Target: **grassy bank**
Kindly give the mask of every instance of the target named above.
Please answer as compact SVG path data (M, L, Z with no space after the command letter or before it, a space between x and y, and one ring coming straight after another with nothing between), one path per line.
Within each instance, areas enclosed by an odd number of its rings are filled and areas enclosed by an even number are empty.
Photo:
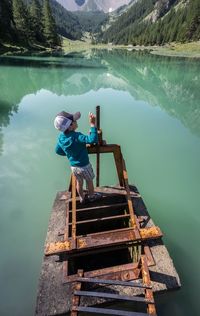
M148 50L153 54L161 55L165 56L186 57L196 58L200 58L200 41L198 42L193 42L184 44L180 43L174 43L168 44L164 46L138 46L140 45L135 46L129 45L130 46L122 45L100 44L92 45L92 44L88 42L78 41L72 41L65 39L63 39L63 44L62 48L65 53L69 53L73 51L83 51L95 48L96 49L117 49L140 50Z
M181 43L171 43L161 47L157 47L153 49L151 53L154 54L168 56L181 57L200 58L200 41L196 42L192 42L183 44Z
M74 41L63 38L62 51L66 54L73 52L85 51L93 49L105 49L109 50L116 49L126 49L131 51L138 50L148 50L150 53L158 55L177 57L200 58L200 41L182 44L183 43L173 43L167 44L163 46L142 46L122 45L102 44L98 44L94 45L87 41ZM52 53L52 49L37 45L30 47L26 47L14 45L8 43L4 43L3 46L0 46L0 54L6 55L13 54L36 53L45 52Z

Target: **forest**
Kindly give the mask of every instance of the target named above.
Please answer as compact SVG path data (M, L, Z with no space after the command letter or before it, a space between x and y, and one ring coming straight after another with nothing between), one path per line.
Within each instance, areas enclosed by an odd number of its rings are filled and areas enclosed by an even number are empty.
M0 47L7 43L21 47L26 47L40 50L48 48L59 48L62 44L62 37L72 40L83 40L85 32L88 32L92 40L92 43L108 43L130 45L162 45L172 42L183 42L198 41L200 38L200 0L139 0L133 3L124 13L120 14L118 9L114 14L114 17L101 11L92 12L70 12L63 8L59 3L54 0L0 0Z
M182 42L195 41L200 39L200 1L198 0L181 1L173 0L165 1L167 0L139 0L129 10L118 18L102 35L102 37L99 37L99 41L103 41L104 43L111 42L115 44L149 45L162 45L171 42Z
M34 47L35 45L53 48L60 45L61 41L59 36L57 32L55 21L53 17L50 5L48 0L44 0L42 4L37 0L32 0L28 7L22 0L1 0L0 13L0 38L4 44L4 42L8 42L12 44L17 44L20 46L30 47Z

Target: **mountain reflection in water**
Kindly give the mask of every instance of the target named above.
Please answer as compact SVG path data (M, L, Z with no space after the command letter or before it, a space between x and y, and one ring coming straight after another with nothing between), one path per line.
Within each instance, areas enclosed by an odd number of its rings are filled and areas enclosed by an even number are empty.
M200 61L194 60L156 56L144 53L123 51L124 50L112 51L94 51L88 55L79 53L71 54L64 57L4 57L0 58L0 67L2 67L0 74L0 84L1 88L0 99L0 126L4 126L9 122L8 117L12 111L17 111L17 106L23 97L29 94L45 89L50 91L58 95L79 95L84 94L92 90L96 91L102 88L111 88L115 90L120 90L127 91L137 100L142 100L147 102L153 106L158 106L179 120L196 135L200 136L200 108L199 104L200 94L199 84L200 80ZM13 76L12 67L20 67L20 78L18 72L15 72L16 76Z

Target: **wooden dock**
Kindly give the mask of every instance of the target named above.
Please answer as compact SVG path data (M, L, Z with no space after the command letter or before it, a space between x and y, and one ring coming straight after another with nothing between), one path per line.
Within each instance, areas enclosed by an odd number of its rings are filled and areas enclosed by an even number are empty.
M70 312L71 304L71 299L73 292L72 283L66 283L66 273L63 261L58 262L59 258L56 254L55 256L44 256L40 278L39 282L36 309L36 315L40 316L49 315L62 315ZM180 288L180 281L172 260L166 248L163 243L161 238L149 240L146 244L147 249L146 254L154 293L164 292ZM51 243L63 240L63 233L66 226L66 199L70 199L70 192L58 192L53 206L46 239L45 248ZM153 227L154 223L149 214L141 197L138 195L134 197L137 190L134 186L130 186L131 199L133 202L136 215L140 218L142 227L146 228ZM105 194L108 204L114 197L114 202L119 204L126 203L124 192L121 188L103 187L96 190ZM126 274L133 274L127 278L134 279L137 273L137 262L135 263L129 263L130 269L124 270L124 265L122 271L119 270L122 280L127 280ZM122 292L121 287L118 291L122 294L131 295L135 294L135 289L127 289ZM101 206L105 206L105 201L96 203L93 207L102 211ZM110 262L111 266L115 265L120 266L120 258L114 258L114 262ZM103 216L110 211L112 211L112 205L110 209L104 208ZM97 303L98 301L94 299L89 301L85 304ZM105 253L98 255L98 259L105 257ZM95 263L93 262L90 268L95 270ZM70 273L72 276L75 272L71 266L72 271ZM115 251L106 253L111 256ZM107 266L107 271L107 275L111 272ZM96 270L100 271L98 264ZM127 252L124 250L121 256ZM88 270L85 276L89 276ZM120 254L119 250L115 254ZM93 272L93 277L95 276L95 272Z

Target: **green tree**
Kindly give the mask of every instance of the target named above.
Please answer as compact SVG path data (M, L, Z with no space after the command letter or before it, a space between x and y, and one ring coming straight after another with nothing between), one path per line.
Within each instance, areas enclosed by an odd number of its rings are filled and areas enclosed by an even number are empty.
M37 0L32 0L29 10L30 15L30 19L31 27L33 31L33 35L35 40L41 42L45 41L44 40L42 32L42 15L40 2Z
M59 37L56 31L56 27L54 18L53 18L49 2L49 0L44 0L42 14L43 12L43 20L42 18L43 26L43 34L46 42L48 46L52 47L52 48L58 45L60 45L60 42Z
M2 41L9 40L12 36L12 34L11 34L13 30L12 29L12 18L11 1L9 0L1 0L0 3L0 40L4 40Z
M21 41L27 44L31 43L33 40L33 34L30 27L29 16L27 8L23 2L22 0L13 0L12 4L13 14L13 18L17 31L20 42Z

